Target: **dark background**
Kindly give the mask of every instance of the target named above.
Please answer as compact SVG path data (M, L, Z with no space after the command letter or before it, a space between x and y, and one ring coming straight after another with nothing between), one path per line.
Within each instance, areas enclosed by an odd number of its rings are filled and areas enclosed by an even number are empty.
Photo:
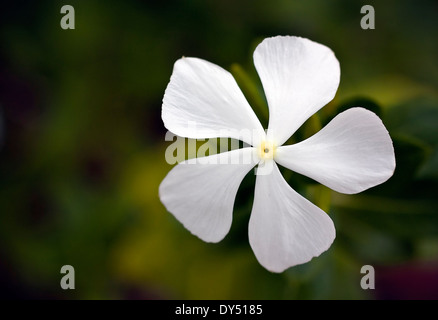
M57 1L4 1L0 6L0 294L1 298L110 299L366 299L438 298L438 40L438 2L431 0L376 1L326 0L294 1L206 1ZM355 196L347 196L331 192L327 208L337 227L337 238L329 251L305 265L292 268L281 274L272 274L258 264L248 244L247 227L252 200L251 177L246 178L236 200L235 221L229 235L220 244L207 244L193 236L166 211L158 199L158 185L170 169L164 158L166 132L161 120L161 101L175 61L183 55L203 58L228 69L237 63L259 84L252 62L252 51L263 38L276 35L298 35L326 45L334 51L341 64L341 83L336 97L321 115L328 118L348 107L359 105L369 108L380 115L393 138L397 160L396 174L387 183ZM288 182L320 206L318 185L299 176L290 176ZM374 265L376 272L376 290L360 289L361 265ZM361 30L361 7L366 4L375 6L376 30ZM60 268L67 264L75 266L76 290L62 290ZM65 3L75 7L75 30L62 30L60 9Z

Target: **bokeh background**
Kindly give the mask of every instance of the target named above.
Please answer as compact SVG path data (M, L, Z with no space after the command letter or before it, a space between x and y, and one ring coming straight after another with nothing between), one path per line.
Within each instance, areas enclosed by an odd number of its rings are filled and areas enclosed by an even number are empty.
M26 1L3 2L0 6L0 297L35 299L369 299L438 298L438 40L438 2L431 0L376 1L326 0L292 1L281 0L165 1ZM247 241L247 228L253 196L254 175L249 174L244 180L236 200L233 226L228 236L220 244L207 244L192 235L165 210L158 197L158 185L172 167L165 162L164 154L169 142L164 141L165 130L160 117L162 98L175 61L183 55L200 57L233 71L243 89L254 86L263 94L252 63L252 51L263 38L277 35L299 35L329 46L341 63L341 82L336 98L318 114L317 121L323 124L342 110L359 104L380 114L393 139L397 160L396 174L386 183L357 195L344 195L329 191L302 176L285 172L288 182L301 193L329 212L337 227L337 238L329 250L309 263L275 274L265 271L256 260ZM376 269L376 290L362 290L360 267L371 264ZM65 3L75 7L76 30L62 30L60 9ZM374 5L376 20L375 30L362 30L360 9L364 4ZM76 290L62 290L60 268L66 264L75 267ZM296 139L303 138L315 131L315 120L304 124ZM258 100L247 89L248 99Z

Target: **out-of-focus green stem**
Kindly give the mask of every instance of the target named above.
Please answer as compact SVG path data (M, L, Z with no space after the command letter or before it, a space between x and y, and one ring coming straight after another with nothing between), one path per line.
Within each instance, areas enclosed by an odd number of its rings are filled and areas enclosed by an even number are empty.
M311 198L314 203L324 211L328 213L330 210L332 203L332 190L327 187L323 185L311 185L307 187L307 192Z
M332 194L331 190L327 187L323 185L319 185L318 188L318 194L317 203L320 208L324 211L328 213L330 211L332 198Z
M234 77L239 85L241 89L258 116L262 117L261 122L267 123L269 115L268 107L262 94L252 79L244 69L240 65L235 63L231 65L231 72Z
M318 114L319 113L316 113L310 117L304 128L304 139L306 139L321 130L322 126L320 118Z

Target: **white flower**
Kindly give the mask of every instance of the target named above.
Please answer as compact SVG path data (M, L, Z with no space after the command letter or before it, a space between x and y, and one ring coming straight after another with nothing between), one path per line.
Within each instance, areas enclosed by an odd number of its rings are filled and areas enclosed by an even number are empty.
M183 58L177 61L163 99L162 118L166 128L179 136L198 139L216 137L219 130L228 129L231 137L248 143L250 147L210 156L220 160L225 158L235 160L244 156L252 156L257 160L250 163L226 164L222 162L188 164L184 162L177 165L170 171L161 184L159 190L160 199L167 209L192 233L207 242L218 242L224 238L231 226L233 206L238 187L247 173L259 163L270 164L272 169L269 175L257 175L254 200L249 225L249 242L260 264L272 272L281 272L289 267L307 262L328 249L335 238L335 229L332 221L326 213L293 190L281 175L276 163L316 180L336 191L348 194L357 193L384 182L393 174L395 167L395 158L391 139L381 120L373 113L360 107L352 108L338 115L320 131L308 139L296 144L283 146L288 139L308 118L334 98L340 79L340 67L334 53L327 47L304 38L285 36L267 38L259 44L254 53L254 63L263 85L269 108L270 115L267 135L231 74L217 65L195 58ZM257 133L251 137L240 135L242 128ZM197 122L195 131L186 124L191 121Z

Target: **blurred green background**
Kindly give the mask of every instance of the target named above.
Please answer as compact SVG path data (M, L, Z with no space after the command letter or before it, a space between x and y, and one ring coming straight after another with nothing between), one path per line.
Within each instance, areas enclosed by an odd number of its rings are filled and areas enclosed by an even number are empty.
M0 14L0 298L97 299L365 299L438 298L438 40L438 2L433 0L373 1L332 0L289 1L283 0L197 1L56 1L2 1ZM304 177L284 172L290 184L308 198L328 211L336 224L337 238L328 252L306 264L292 268L281 274L272 274L258 264L247 241L247 228L253 197L254 175L248 174L237 195L232 230L220 244L207 244L192 235L168 213L158 199L158 185L171 168L165 161L165 131L161 119L161 101L175 61L183 55L203 58L229 70L237 63L261 88L252 63L252 51L263 38L276 35L298 35L326 45L334 51L341 64L341 82L336 98L318 114L323 124L345 108L361 105L381 115L394 141L397 163L395 175L386 183L358 195L344 195L328 191ZM376 271L376 290L361 290L361 265L373 265ZM60 268L68 263L76 270L76 290L62 290ZM375 6L376 30L362 30L360 9L364 4ZM75 30L62 30L60 9L65 3L75 7ZM314 130L308 121L296 136L303 138Z

